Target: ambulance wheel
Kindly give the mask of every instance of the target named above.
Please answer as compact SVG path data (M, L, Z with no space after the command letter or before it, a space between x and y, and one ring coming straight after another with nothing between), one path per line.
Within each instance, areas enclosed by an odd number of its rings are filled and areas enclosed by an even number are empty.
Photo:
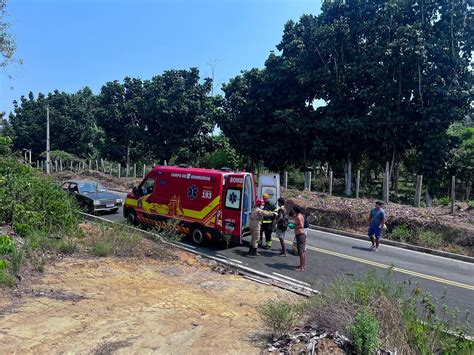
M197 226L192 229L191 236L192 242L197 245L203 245L206 241L206 235L204 231L200 226Z
M138 219L137 219L135 211L131 210L132 211L129 211L127 215L127 219L128 223L134 226L138 226Z

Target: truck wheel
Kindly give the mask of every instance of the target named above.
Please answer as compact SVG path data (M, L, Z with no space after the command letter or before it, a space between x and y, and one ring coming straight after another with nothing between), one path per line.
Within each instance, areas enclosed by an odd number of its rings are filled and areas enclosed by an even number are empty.
M201 227L198 226L193 229L191 234L191 238L194 244L199 245L203 245L206 241L207 240L206 235L204 231Z
M139 223L134 210L130 210L127 215L127 219L128 223L134 226L138 226Z

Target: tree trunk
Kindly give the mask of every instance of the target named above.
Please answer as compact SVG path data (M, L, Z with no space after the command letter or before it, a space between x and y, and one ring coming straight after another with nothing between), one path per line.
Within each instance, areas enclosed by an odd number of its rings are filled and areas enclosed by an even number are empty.
M127 146L126 161L126 165L129 166L130 166L130 142Z
M395 165L393 179L393 183L395 194L397 197L399 194L399 165L398 163L396 164Z

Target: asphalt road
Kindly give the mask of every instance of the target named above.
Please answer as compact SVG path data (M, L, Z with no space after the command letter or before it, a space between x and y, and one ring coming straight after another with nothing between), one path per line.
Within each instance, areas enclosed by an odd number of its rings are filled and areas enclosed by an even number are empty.
M364 241L343 236L314 230L310 230L307 239L307 263L305 272L301 272L295 269L299 262L299 257L291 255L284 257L279 255L280 242L274 237L272 249L259 251L260 256L247 256L248 243L226 249L221 245L209 245L199 248L201 252L218 257L230 259L238 263L267 273L308 284L313 288L317 290L338 278L351 278L364 275L368 270L373 269L379 272L386 273L390 266L394 267L393 282L409 282L408 291L414 287L427 291L433 296L439 298L446 294L445 302L448 306L458 308L462 313L469 309L472 324L474 324L474 264L385 245L381 245L378 252L370 251L370 241ZM102 215L106 219L118 222L124 221L121 209L118 213ZM287 239L287 246L291 248L293 233L289 231ZM183 238L183 242L192 248L196 247Z

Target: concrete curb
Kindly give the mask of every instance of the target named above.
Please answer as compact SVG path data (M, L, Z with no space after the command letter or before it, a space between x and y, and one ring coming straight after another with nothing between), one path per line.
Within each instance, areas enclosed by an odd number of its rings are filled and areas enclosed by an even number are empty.
M308 297L320 292L307 286L300 285L291 281L253 269L249 267L241 265L235 262L203 253L197 250L189 248L184 245L167 241L162 238L159 234L150 232L125 224L123 224L108 220L104 218L80 212L80 214L85 220L94 221L98 221L111 224L117 224L139 233L149 240L151 236L159 238L161 243L186 251L217 262L238 269L240 274L245 277L248 276L253 281L261 283L265 283L265 279L271 281L267 281L270 285L285 289L291 292Z
M405 249L411 250L428 254L434 255L451 259L474 263L474 257L467 256L423 247L400 242L385 239L381 239L380 244L383 244ZM348 237L361 240L368 241L368 237L360 234L318 226L310 224L310 228L315 230L329 233L342 235Z

